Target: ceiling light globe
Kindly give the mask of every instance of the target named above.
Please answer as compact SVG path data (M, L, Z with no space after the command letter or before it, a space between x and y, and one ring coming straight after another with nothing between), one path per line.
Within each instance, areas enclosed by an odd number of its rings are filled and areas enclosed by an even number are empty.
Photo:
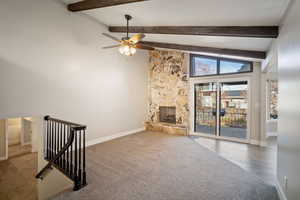
M132 47L130 49L130 54L132 55L136 53L136 48Z
M127 45L125 45L124 48L124 52L129 52L130 51L130 47Z
M130 51L125 51L125 55L127 56L131 56Z
M124 46L122 46L119 48L119 52L122 54L126 53L124 51Z

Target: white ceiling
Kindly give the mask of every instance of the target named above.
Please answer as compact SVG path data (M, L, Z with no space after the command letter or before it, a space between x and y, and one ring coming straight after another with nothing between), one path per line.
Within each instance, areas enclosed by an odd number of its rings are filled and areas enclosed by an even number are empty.
M232 26L260 26L279 25L288 4L289 0L149 0L151 1L140 2L110 7L91 10L82 12L95 18L102 23L109 26L125 26L124 14L129 14L133 16L133 19L129 25L144 26ZM228 37L196 36L168 35L147 34L145 41L151 41L184 44L224 48L252 50L260 50L267 51L273 39L250 38ZM63 0L65 3L76 2L76 0Z

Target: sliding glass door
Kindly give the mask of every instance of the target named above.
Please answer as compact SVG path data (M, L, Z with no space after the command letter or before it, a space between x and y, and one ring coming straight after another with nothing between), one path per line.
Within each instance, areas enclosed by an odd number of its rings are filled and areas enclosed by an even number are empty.
M220 93L219 97L220 101L220 121L219 125L220 129L220 136L237 138L242 139L247 139L247 121L248 99L248 86L247 81L241 81L239 82L226 82L220 83Z
M244 140L248 138L247 130L248 116L248 81L231 81L221 80L219 81L198 83L194 85L194 132L211 136L231 138L240 139Z
M217 90L216 83L201 83L196 85L195 86L195 125L194 123L195 128L195 132L199 132L207 134L214 135L216 134L217 122L216 114L217 112Z

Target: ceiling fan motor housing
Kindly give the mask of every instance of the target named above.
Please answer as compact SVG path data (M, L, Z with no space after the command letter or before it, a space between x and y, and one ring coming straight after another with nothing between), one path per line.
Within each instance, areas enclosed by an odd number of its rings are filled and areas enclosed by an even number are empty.
M129 20L133 19L131 18L133 17L127 14L125 15L125 19L129 21Z

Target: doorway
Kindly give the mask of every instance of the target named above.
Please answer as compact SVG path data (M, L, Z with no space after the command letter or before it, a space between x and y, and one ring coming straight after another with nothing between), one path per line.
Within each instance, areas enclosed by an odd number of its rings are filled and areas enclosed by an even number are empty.
M25 117L27 118L12 118L6 119L7 126L6 130L7 140L7 144L8 158L10 158L30 153L32 152L31 137L32 139L32 123L31 118Z
M193 128L194 134L204 136L222 138L237 141L248 142L249 138L249 100L249 80L245 79L222 79L218 80L209 80L196 82L193 84L194 104L193 113L194 111L193 122Z

